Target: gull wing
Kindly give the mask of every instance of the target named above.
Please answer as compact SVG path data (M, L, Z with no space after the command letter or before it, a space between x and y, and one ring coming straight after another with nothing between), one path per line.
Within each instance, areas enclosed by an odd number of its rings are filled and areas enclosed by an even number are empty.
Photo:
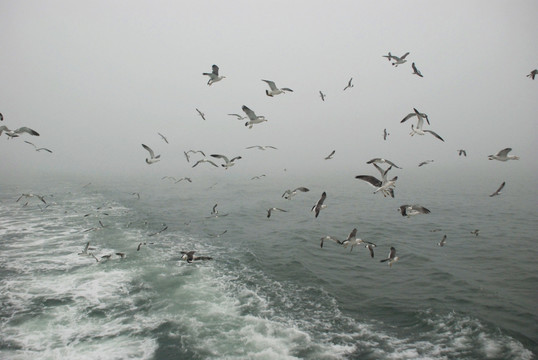
M218 76L219 71L219 67L216 65L212 65L212 73L217 76Z
M142 147L148 151L149 153L151 158L155 158L155 156L154 152L151 148L144 144L142 144Z
M266 82L273 91L278 90L278 89L273 81L267 80L263 80L262 78L262 81Z
M513 148L506 148L504 149L499 151L496 155L497 156L502 157L506 157L508 154L512 149Z
M34 130L28 127L21 127L17 129L14 132L17 134L25 132L31 135L35 136L39 136L39 133L38 133Z
M424 130L422 131L430 133L434 136L440 140L444 142L444 141L441 136L440 136L436 133L434 131L428 130Z
M382 186L382 182L378 179L373 176L367 175L359 175L355 177L355 178L363 180L367 182L373 186L377 188L381 187Z
M504 188L505 184L504 180L503 182L500 186L495 192L488 196L492 197L500 194L501 190Z
M242 109L246 114L249 118L251 120L256 120L257 117L255 113L250 109L246 106L244 105L243 104Z

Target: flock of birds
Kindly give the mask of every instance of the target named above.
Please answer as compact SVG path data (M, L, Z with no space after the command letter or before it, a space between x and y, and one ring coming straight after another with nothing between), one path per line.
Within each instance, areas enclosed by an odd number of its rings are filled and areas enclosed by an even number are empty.
M380 173L380 179L372 175L357 175L355 178L366 182L374 188L373 194L380 193L385 197L394 197L394 190L398 176L388 178L388 172L394 168L402 169L391 161L383 158L375 158L368 161ZM239 156L228 157L222 154L211 154L209 159L202 150L192 150L184 151L185 159L190 162L192 156L199 154L204 157L193 163L192 168L202 164L228 169L236 164L243 157ZM439 134L429 129L424 129L425 123L430 126L430 121L427 114L415 109L403 118L400 123L416 120L416 124L411 124L410 136L429 134L443 142L445 141ZM322 237L319 243L322 249L325 241L330 240L345 248L350 247L351 252L355 246L362 245L369 250L370 256L374 258L374 248L378 245L357 237L357 228L354 228L345 240L341 240L329 235ZM241 121L246 121L244 125L250 129L255 125L268 121L264 116L260 116L243 104L242 109L245 115L233 113L227 114ZM0 128L0 137L4 132L9 139L14 139L26 134L33 136L39 136L39 132L27 127L20 127L12 130L3 124ZM398 209L402 216L408 217L430 213L430 209L418 204L403 204ZM270 87L264 92L270 97L293 92L292 88L284 87L278 88L274 81L261 79ZM519 156L509 155L511 148L506 148L488 156L489 160L505 161L512 160L519 160ZM79 255L92 257L98 262L109 260L114 254L107 254L97 258L93 252L95 248L88 241ZM212 65L212 71L201 73L209 78L206 85L210 86L226 78L220 74L218 65ZM195 256L195 251L181 251L182 259L189 263L201 260L213 260L208 256ZM312 206L311 210L316 218L320 215L322 209L326 208L325 201L328 194L324 191L318 201ZM406 63L409 52L401 56L392 55L390 51L385 57L395 67ZM161 156L145 144L141 145L150 155L144 161L149 165L155 164L161 160ZM282 198L290 200L298 194L310 191L307 187L302 186L294 189L288 189L282 194ZM390 267L400 258L396 254L396 248L391 246L388 256L379 262L387 262ZM43 195L24 193L16 200L36 198L47 205ZM177 183L183 181L193 182L190 177L177 178L165 175L162 180L168 179ZM33 142L23 141L39 152L44 151L52 153L50 149L36 146ZM246 148L264 150L277 148L270 145L254 145ZM276 211L283 212L288 211L277 207L267 208L267 219ZM424 77L413 61L411 66L413 75ZM211 217L225 216L228 214L219 214L216 203L211 212ZM343 92L354 87L353 78L349 78ZM500 187L489 196L499 196L505 185L504 180ZM534 80L538 73L538 69L534 69L526 76ZM331 161L337 151L333 150L323 159ZM458 155L466 157L467 153L465 149L457 149ZM84 230L89 231L99 230L105 227L99 220L100 227L96 227ZM438 245L442 247L446 244L447 237L445 234ZM196 107L197 114L206 121L205 114ZM138 252L143 245L154 244L150 242L140 242L137 247ZM164 223L163 228L157 232L148 236L154 236L168 229ZM386 140L390 133L384 128L382 139ZM326 94L320 90L319 95L322 101L326 101ZM123 252L116 252L115 255L123 259L127 255ZM418 166L427 165L435 160L422 161ZM164 142L169 143L165 135L158 133ZM475 229L470 233L478 237L479 230ZM254 180L266 176L263 174L252 178ZM225 234L226 231L213 235L216 237ZM136 196L140 199L140 193L131 193ZM0 122L5 119L0 112ZM381 168L382 163L387 167ZM221 163L217 164L218 159Z

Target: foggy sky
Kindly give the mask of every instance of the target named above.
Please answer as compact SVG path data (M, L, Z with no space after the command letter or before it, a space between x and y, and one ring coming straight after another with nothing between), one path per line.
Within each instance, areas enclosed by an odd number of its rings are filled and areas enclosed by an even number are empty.
M534 1L268 1L44 1L0 1L0 79L0 110L9 129L27 125L42 134L38 137L0 138L1 164L0 179L7 182L21 176L37 177L64 173L85 176L180 176L203 177L299 174L331 174L350 177L362 173L377 175L366 161L374 157L387 157L403 167L409 175L419 174L418 163L429 158L436 161L421 173L450 171L478 177L493 171L507 176L536 178L538 82L525 76L538 66L538 48L536 44L538 3ZM187 149L244 157L232 168L226 171L202 164L193 170L182 154ZM411 122L399 123L414 107L430 116L430 128L446 139L444 143L429 135L409 137ZM241 106L246 105L269 120L250 129L227 113L243 114ZM522 160L505 164L486 160L488 155L509 146ZM274 80L277 85L295 90L272 98L265 96L266 85L261 79ZM217 64L226 78L210 87L206 85L212 64ZM395 68L383 56L389 51L399 56L409 51L408 62ZM161 162L147 166L142 142L162 156ZM37 152L23 140L54 150L53 154ZM246 150L251 145L274 145L278 150ZM412 75L411 62L420 69L425 78ZM456 149L467 149L468 158L458 157ZM194 109L204 110L207 120L203 122ZM337 155L330 161L322 160L334 149ZM355 87L342 91L351 76ZM391 134L385 142L381 136L385 127ZM167 135L170 144L166 144L157 133ZM325 103L318 96L321 89L327 96Z

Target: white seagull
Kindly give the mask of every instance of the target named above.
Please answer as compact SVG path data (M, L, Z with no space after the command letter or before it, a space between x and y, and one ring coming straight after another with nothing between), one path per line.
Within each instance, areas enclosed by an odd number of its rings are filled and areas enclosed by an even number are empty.
M428 117L423 117L416 109L414 109L417 117L418 119L416 128L415 129L412 123L411 128L410 136L411 135L412 136L416 134L421 135L426 135L424 134L428 133L432 134L435 137L444 142L444 140L438 134L433 131L429 130L424 130L422 129L423 125L423 119ZM404 122L408 118L406 116L406 118L400 122Z
M408 60L404 59L409 55L409 52L406 53L400 57L392 55L392 58L396 61L391 64L396 67L401 64L405 63Z
M299 187L291 191L290 189L289 189L285 191L281 197L282 197L288 200L291 200L292 197L296 195L298 191L303 192L308 192L309 190L308 188L304 187Z
M406 216L408 217L420 214L426 214L430 213L430 210L420 205L415 205L417 204L411 205L406 205L399 206L398 211L400 211L402 215L402 216Z
M266 82L269 86L271 90L266 90L266 95L272 97L276 95L281 94L287 92L293 92L293 90L289 88L277 88L274 82L269 80L262 80L264 79L260 80Z
M276 211L287 212L287 210L280 209L280 208L273 207L267 210L267 218L271 218L270 217L272 213L272 211Z
M323 192L320 198L317 202L312 208L311 211L314 212L315 212L315 217L317 218L321 210L322 209L326 207L327 206L323 204L326 198L326 192Z
M359 244L363 242L362 239L356 237L357 233L357 228L354 228L348 236L348 238L342 242L343 247L346 248L350 245L351 245L351 247L350 252L351 252L354 246Z
M34 144L28 141L24 141L24 142L29 144L33 146L35 149L35 150L39 152L40 151L48 151L46 152L52 153L52 151L50 149L41 147L42 148L39 148Z
M190 162L190 159L189 154L192 153L201 153L204 157L206 156L204 152L200 150L189 150L185 152L184 153L184 154L187 160L187 162Z
M156 162L160 161L160 155L155 156L154 152L151 148L144 144L142 144L142 147L148 151L150 156L150 158L146 158L146 163L148 164L152 164Z
M385 259L380 260L380 262L384 262L389 261L388 263L391 268L392 266L392 264L400 259L396 256L396 249L393 247L391 247L390 250L388 257Z
M394 192L393 187L395 187L395 183L398 178L397 176L388 181L387 176L388 170L391 170L392 166L384 170L374 163L374 167L379 171L382 177L382 181L373 176L367 175L359 175L355 176L355 178L363 180L367 182L375 188L374 194L378 192L382 193L384 197L389 196L394 198Z
M258 124L268 120L263 116L257 116L251 109L244 105L243 104L242 109L245 112L249 119L249 121L245 123L245 126L247 126L251 129L254 124Z
M344 244L343 243L343 242L335 238L328 235L326 236L321 238L320 241L320 247L323 248L324 241L326 240L330 240L335 242L340 245Z
M517 156L513 155L508 155L508 153L513 149L511 148L506 148L504 149L499 151L497 154L493 155L488 155L488 159L491 160L507 161L510 160L517 160L521 159Z
M434 160L425 160L418 164L418 167L420 167L427 164L434 162Z
M430 124L429 119L427 114L423 113L421 113L415 108L413 108L414 112L410 113L401 120L400 123L402 123L406 121L412 117L416 116L420 119L421 118L425 119L427 122L429 126Z
M219 67L216 65L212 65L212 72L210 73L203 73L203 75L205 75L209 76L209 79L207 85L209 86L216 82L217 82L226 77L224 76L219 76Z
M11 130L4 125L0 127L0 135L5 131L7 136L11 138L16 137L23 133L27 133L33 136L40 136L40 134L34 130L28 127L21 127L17 129L13 130Z
M354 87L354 85L352 83L353 78L349 78L351 79L349 80L347 85L346 86L343 90L345 91L346 89Z
M416 67L415 63L413 62L412 64L413 74L415 74L420 77L424 77L423 76L421 73Z
M465 157L467 156L466 151L467 150L462 149L458 149L460 150L457 150L459 156L464 155Z
M241 156L237 156L231 159L231 160L226 157L225 155L217 154L211 154L210 156L224 160L225 164L222 164L220 165L226 169L234 165L236 160L242 159L242 157Z
M196 251L192 251L184 252L186 251L181 251L181 254L183 254L181 258L182 259L187 261L187 263L192 263L193 261L204 260L211 260L214 258L207 256L195 256L193 255L197 252Z
M501 194L501 190L504 188L505 184L504 180L503 182L500 186L495 192L488 196L491 196L489 197L497 196Z

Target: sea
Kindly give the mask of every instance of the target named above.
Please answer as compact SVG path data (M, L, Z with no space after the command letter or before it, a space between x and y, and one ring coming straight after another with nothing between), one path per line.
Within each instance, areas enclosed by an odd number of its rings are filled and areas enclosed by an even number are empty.
M495 188L429 183L397 185L395 198L385 197L360 180L266 175L259 177L211 177L175 183L172 179L92 179L68 178L3 183L0 189L0 359L413 359L535 359L538 352L538 282L537 261L538 207L533 184L507 185L500 196L490 197ZM362 244L348 249L329 239L321 248L320 239L328 235L344 241L354 227L359 238L374 243L374 258ZM417 203L432 212L404 218L397 210L400 205ZM327 205L316 218L311 209L325 190ZM310 188L288 200L282 197L285 190L303 186ZM212 259L186 262L181 251ZM392 247L396 248L397 263L383 262ZM43 194L45 203L36 196L18 198L23 194ZM286 211L274 210L269 218L266 211L273 206ZM445 234L445 246L438 245Z

